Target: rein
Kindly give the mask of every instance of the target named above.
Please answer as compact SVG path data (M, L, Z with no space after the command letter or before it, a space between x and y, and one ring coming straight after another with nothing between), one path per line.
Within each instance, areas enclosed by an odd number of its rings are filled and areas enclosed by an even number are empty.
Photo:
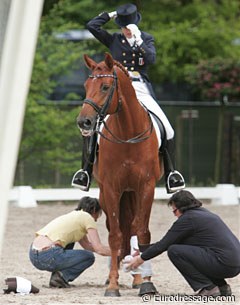
M122 144L127 143L133 144L138 143L144 141L148 139L152 133L153 129L153 124L149 115L148 113L148 116L150 124L149 128L144 131L136 136L127 140L120 139L120 138L114 135L108 127L105 121L102 122L105 128L111 135L114 139L115 140L112 140L103 134L99 129L100 125L98 126L98 130L95 131L102 136L105 139L111 142L116 143ZM150 134L148 136L142 137L148 132L150 132Z
M86 99L82 102L88 104L94 108L98 115L97 120L95 126L95 132L97 133L105 139L113 143L117 143L121 144L128 143L133 144L138 143L144 141L148 139L152 133L153 129L153 124L149 114L148 113L149 122L149 126L146 130L132 138L125 140L122 139L113 134L113 133L109 128L104 120L107 114L108 109L110 106L113 96L114 92L117 87L117 76L115 70L113 70L113 74L105 74L89 75L89 78L94 78L92 79L99 78L109 77L113 78L113 81L109 94L106 99L102 107L99 107L93 100L89 99ZM111 139L105 135L100 131L100 126L102 122L104 126L104 127L113 138L114 140ZM121 99L119 99L116 111L113 113L117 113L119 111L121 104ZM150 133L151 134L145 136L149 131Z

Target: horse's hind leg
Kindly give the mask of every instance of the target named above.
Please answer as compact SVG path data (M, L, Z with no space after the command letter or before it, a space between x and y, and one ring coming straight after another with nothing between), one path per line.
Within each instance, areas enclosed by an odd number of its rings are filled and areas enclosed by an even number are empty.
M142 275L140 274L133 274L133 278L132 287L133 289L137 289L140 288L141 285L143 281L142 279Z
M142 277L140 268L137 269L139 270L136 270L132 271L133 280L132 284L132 288L136 289L140 288L140 287L142 283ZM136 235L132 235L130 240L131 254L132 256L138 249L138 240Z
M154 198L154 193L155 179L144 184L139 193L138 200L138 212L135 218L133 223L133 227L137 228L137 233L139 246L141 251L141 245L146 245L150 243L151 236L149 229L149 222L152 205ZM146 293L153 294L157 292L154 286L151 281L151 262L150 261L146 263L150 266L146 266L147 272L143 271L142 278L143 276L143 283L140 288L139 295L148 294Z

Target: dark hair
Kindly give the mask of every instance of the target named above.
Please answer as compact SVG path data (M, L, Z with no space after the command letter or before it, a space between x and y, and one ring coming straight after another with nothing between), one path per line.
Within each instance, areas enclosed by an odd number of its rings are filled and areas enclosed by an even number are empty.
M99 200L96 198L94 198L86 196L82 198L81 198L76 209L74 210L82 210L89 213L90 214L101 212L102 210L99 204Z
M177 192L169 199L168 206L172 206L174 204L179 211L183 213L187 210L200 207L202 204L200 201L195 198L191 192L184 190L182 190Z

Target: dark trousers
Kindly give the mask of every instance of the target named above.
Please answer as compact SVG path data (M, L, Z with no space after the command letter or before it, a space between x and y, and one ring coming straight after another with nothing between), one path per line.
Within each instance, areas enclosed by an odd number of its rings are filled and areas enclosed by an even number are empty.
M235 267L227 266L221 263L216 256L216 254L210 250L195 246L176 244L168 247L168 256L171 261L187 281L194 291L210 286L214 285L218 286L222 286L226 284L225 278L230 278L234 277L240 273L240 267Z

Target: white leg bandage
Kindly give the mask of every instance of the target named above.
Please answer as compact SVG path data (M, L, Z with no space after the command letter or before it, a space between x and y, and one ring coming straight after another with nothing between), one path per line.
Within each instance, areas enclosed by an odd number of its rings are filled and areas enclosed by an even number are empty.
M152 276L152 274L151 261L145 261L143 264L136 269L132 271L131 270L131 274L141 274L142 276L142 278ZM138 240L136 235L134 236L132 236L130 240L131 251L131 255L137 250L139 249L138 244Z

